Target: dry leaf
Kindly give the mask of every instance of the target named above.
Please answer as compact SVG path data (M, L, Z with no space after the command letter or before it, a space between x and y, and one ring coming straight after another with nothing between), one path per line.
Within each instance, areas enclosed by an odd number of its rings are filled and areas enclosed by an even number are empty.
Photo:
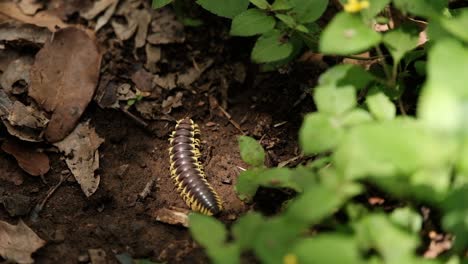
M39 9L43 8L43 4L40 2L36 0L21 0L18 4L19 7L24 14L28 15L32 15L36 14Z
M135 48L139 48L144 46L145 45L148 32L148 27L151 20L151 15L149 11L145 9L141 9L143 10L134 10L136 19L137 17L138 25L138 29L135 36Z
M99 168L99 155L98 148L104 141L104 139L100 138L95 131L95 129L90 127L89 122L84 123L80 123L71 134L61 141L53 144L66 154L66 163L75 178L80 185L82 190L87 197L91 196L98 188L100 180L100 176L95 174L95 170Z
M138 23L136 19L130 15L125 18L127 18L127 22L126 24L122 24L112 19L111 24L117 37L121 40L123 41L128 39L133 36L138 26Z
M189 227L188 215L189 211L185 210L184 211L180 210L172 210L167 208L163 208L157 210L152 213L152 217L157 221L165 223L172 225L181 225L185 227Z
M3 143L1 147L3 151L13 156L17 160L18 164L24 171L33 176L37 176L44 175L48 172L50 168L48 156L45 153L39 152L34 148L18 140L9 139Z
M141 91L147 92L151 92L153 89L152 81L153 79L153 75L145 70L143 69L139 69L134 73L132 74L131 78L137 89Z
M80 117L91 100L98 82L101 57L95 39L91 39L85 31L71 27L56 32L52 42L47 41L44 46L36 55L36 59L32 67L30 76L31 82L29 89L29 96L35 99L36 102L47 111L52 113L50 122L45 132L46 139L50 142L55 142L59 141L69 134L77 124Z
M35 252L38 249L45 245L46 242L37 236L21 219L16 226L0 220L0 255L8 261L13 261L19 263L32 263L35 261L31 258L31 254Z
M156 14L151 24L152 28L152 33L147 36L147 41L152 44L164 44L181 43L185 41L185 35L184 28L183 24L176 20L176 16L171 10L166 8L161 8L163 9L156 10Z
M198 64L195 68L195 66L189 69L184 73L178 75L177 81L177 85L183 87L188 87L199 78L202 73L213 64L214 60L210 59L202 64Z
M146 62L145 66L150 72L154 73L158 70L156 66L156 63L160 61L161 57L161 48L156 46L150 45L152 44L147 43L145 47L146 57Z
M167 114L171 112L173 108L176 108L182 106L182 101L183 93L181 92L177 92L175 96L170 96L165 99L162 103L162 105L163 113Z
M114 14L118 5L119 1L116 1L108 7L103 15L99 17L96 23L96 25L94 29L96 32L100 30L102 27L106 25Z
M107 264L106 256L106 252L102 249L89 249L88 252L90 258L91 264Z
M10 48L5 49L1 50L0 55L0 71L3 72L4 72L11 62L17 59L22 56L17 51Z
M25 24L17 22L8 22L0 24L0 41L4 41L6 42L17 41L21 42L23 41L31 43L39 44L43 44L51 36L51 32L47 28L38 26L31 24Z
M116 0L98 0L94 2L92 7L86 10L80 12L80 16L88 20L94 19L97 15L105 10L109 7L119 1Z
M7 93L20 94L25 92L30 82L30 77L29 73L31 66L33 63L33 58L28 56L23 56L11 62L4 72L0 77L0 85ZM23 85L14 85L20 83L18 82L23 82Z
M163 77L162 77L158 75L155 75L153 79L153 82L160 87L166 89L170 90L177 87L176 83L176 79L177 75L174 73L170 73Z
M160 111L161 107L162 106L155 101L138 101L135 105L136 110L140 113L143 118L151 120L152 119L158 119L160 116L156 114Z
M65 23L61 19L51 13L47 11L42 11L37 13L33 16L29 16L24 14L17 5L13 2L4 2L0 1L0 13L15 20L20 21L24 23L31 24L41 27L47 27L50 31L55 32L59 28L64 28L70 25Z

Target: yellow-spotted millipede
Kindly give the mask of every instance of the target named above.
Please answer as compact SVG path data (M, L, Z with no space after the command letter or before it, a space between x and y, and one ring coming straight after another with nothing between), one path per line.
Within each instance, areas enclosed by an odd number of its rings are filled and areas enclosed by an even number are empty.
M187 117L178 121L174 130L171 135L169 140L170 146L169 150L170 160L170 165L171 177L174 182L179 193L185 202L193 211L197 211L207 215L217 215L222 209L222 203L220 197L207 181L200 159L200 130L197 124L191 119Z

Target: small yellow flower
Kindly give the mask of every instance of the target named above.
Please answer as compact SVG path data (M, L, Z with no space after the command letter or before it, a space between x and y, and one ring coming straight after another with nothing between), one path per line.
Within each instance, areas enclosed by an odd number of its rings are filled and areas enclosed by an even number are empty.
M283 264L298 264L297 257L293 254L288 254L284 256L283 260Z
M344 10L349 13L355 13L360 11L369 7L369 1L365 0L348 0L348 1L344 6Z

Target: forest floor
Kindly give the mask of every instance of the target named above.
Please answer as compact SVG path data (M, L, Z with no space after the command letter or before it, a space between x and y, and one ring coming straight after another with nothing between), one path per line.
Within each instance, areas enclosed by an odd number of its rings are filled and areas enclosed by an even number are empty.
M158 11L151 9L149 1L109 0L106 7L99 10L89 1L68 1L56 0L43 3L32 16L11 2L0 3L0 42L2 46L0 61L0 73L6 74L8 66L23 55L38 60L37 54L45 43L24 35L23 27L25 22L55 29L34 20L40 12L68 24L80 24L95 34L98 48L102 55L96 92L78 122L84 125L87 121L104 143L97 145L98 168L94 173L99 176L98 185L89 197L82 191L74 173L67 166L68 155L46 140L35 142L18 142L4 126L0 127L0 141L5 151L0 151L0 203L0 220L16 225L21 218L46 244L32 255L36 263L131 263L131 259L146 259L156 262L179 263L206 263L207 259L202 249L193 242L187 228L160 219L163 212L188 209L175 189L169 173L168 138L178 119L189 116L201 127L202 157L208 180L223 199L224 210L217 218L228 224L247 211L255 208L266 214L273 214L290 194L279 191L259 191L252 204L245 204L237 198L234 188L238 175L246 166L239 157L238 136L244 134L252 136L259 140L267 151L267 166L284 165L293 166L302 161L297 144L297 133L304 114L313 110L313 101L308 93L327 64L322 61L289 64L277 71L264 73L250 61L251 40L230 38L228 21L203 13L203 25L196 27L183 27L169 8ZM30 152L46 154L51 163L45 175L31 176L4 145L23 146ZM8 94L9 99L31 104L31 80L16 78L11 85L24 91ZM109 20L95 33L96 22L107 14ZM31 65L27 70L17 67L16 77L29 72ZM36 216L34 207L44 201L44 207ZM18 37L2 37L1 31ZM32 154L30 163L39 164ZM141 27L148 27L147 32L141 32ZM27 34L34 35L38 33L35 29ZM98 14L89 16L90 10ZM64 81L72 82L79 78Z

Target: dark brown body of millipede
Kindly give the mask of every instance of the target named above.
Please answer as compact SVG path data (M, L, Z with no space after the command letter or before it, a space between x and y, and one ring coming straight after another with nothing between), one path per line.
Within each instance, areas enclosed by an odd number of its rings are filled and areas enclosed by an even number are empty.
M180 194L188 206L193 210L209 215L214 215L218 213L222 210L222 203L218 195L215 191L209 184L206 179L200 159L200 153L199 149L200 141L200 131L198 126L189 118L185 118L178 121L176 126L170 137L170 148L169 148L171 176Z

